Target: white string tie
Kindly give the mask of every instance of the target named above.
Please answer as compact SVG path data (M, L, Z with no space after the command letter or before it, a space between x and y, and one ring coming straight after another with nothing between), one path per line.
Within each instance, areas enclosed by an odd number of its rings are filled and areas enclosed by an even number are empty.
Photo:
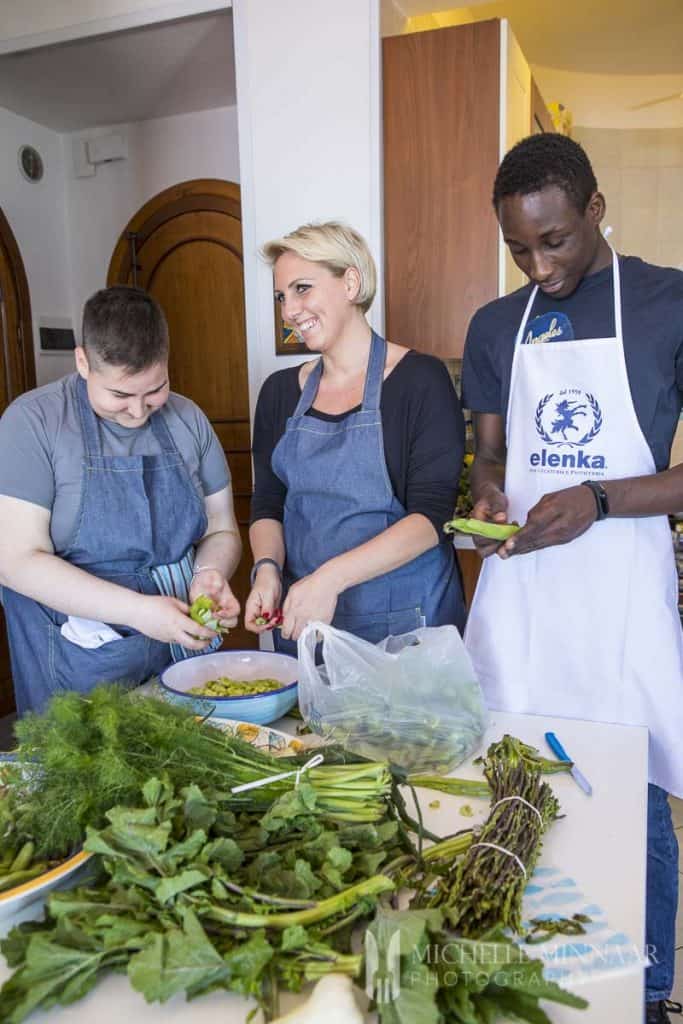
M488 847L507 855L515 860L522 872L525 878L527 877L527 871L521 859L513 852L496 844L488 842L479 842L470 846L470 851L478 847Z
M302 766L294 770L269 776L256 780L235 786L231 788L231 793L236 794L267 785L272 782L280 781L295 776L294 788L298 789L301 777L304 773L321 764L324 760L324 754L318 753L312 757Z
M544 827L544 824L542 816L537 807L521 796L519 795L512 795L499 799L492 807L491 812L492 814L499 805L509 801L517 801L521 802L534 812L539 820L540 826L543 831Z

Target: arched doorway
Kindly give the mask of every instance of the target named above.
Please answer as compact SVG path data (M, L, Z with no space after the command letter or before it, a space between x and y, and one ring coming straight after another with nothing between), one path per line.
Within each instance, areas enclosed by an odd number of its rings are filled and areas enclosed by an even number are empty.
M20 251L13 232L4 214L0 209L0 415L19 394L36 386L36 378L30 298L27 279ZM14 710L14 700L9 653L3 613L0 609L0 718Z
M22 258L13 232L4 214L0 211L0 413L19 394L36 386L36 377L29 289Z
M245 330L240 191L238 184L214 179L201 179L172 186L148 201L129 222L119 238L110 263L107 284L126 283L142 286L158 300L168 319L171 345L170 370L171 388L195 401L209 417L226 453L231 471L237 516L245 552L232 585L243 605L248 592L250 560L248 541L249 504L252 488L246 334ZM239 627L231 632L226 645L232 647L255 647L256 638Z

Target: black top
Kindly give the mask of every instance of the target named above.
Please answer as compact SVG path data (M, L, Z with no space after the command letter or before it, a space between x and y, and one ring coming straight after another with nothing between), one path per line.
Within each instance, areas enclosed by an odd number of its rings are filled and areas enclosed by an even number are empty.
M637 417L658 471L668 468L671 447L683 400L683 272L651 265L637 258L620 256L624 350L630 388ZM468 331L463 362L463 403L474 412L507 414L514 343L532 286L528 285L510 295L487 304L474 315ZM612 266L583 279L576 291L564 300L537 292L528 326L533 329L533 317L560 312L569 318L575 338L613 337L615 333Z
M398 363L383 383L380 406L387 468L394 493L408 513L421 513L429 519L445 543L451 540L442 533L443 523L453 516L464 451L464 423L459 401L445 365L437 358L410 350ZM263 384L256 407L253 448L255 477L251 521L267 518L283 521L286 488L270 467L272 452L285 431L287 419L293 414L301 394L298 382L299 367L295 366L273 373ZM340 421L358 408L336 415L325 414L312 407L307 414L321 420Z

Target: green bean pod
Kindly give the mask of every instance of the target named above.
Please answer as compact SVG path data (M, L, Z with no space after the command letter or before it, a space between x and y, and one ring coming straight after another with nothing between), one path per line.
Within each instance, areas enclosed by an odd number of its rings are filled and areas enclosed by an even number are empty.
M489 539L503 541L511 537L521 529L519 525L512 523L493 523L476 519L468 519L456 518L444 524L444 532L449 533L459 532L467 534L483 536Z
M28 868L35 853L35 844L31 841L27 841L21 848L12 862L10 868L10 872L18 872Z
M17 854L17 850L9 848L0 858L0 875L4 874L5 872L9 870Z
M0 878L0 892L8 891L44 873L47 869L47 865L43 862L39 862L26 869L12 872Z

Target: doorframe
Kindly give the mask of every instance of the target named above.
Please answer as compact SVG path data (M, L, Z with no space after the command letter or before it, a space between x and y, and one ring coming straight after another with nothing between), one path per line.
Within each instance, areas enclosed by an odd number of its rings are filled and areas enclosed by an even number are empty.
M18 321L22 332L19 346L27 391L36 387L36 374L33 329L29 287L22 256L12 229L4 213L0 207L0 246L6 254L15 285L18 305ZM18 339L7 339L9 345Z
M111 286L128 280L132 262L131 257L130 234L134 232L141 248L154 231L166 222L184 213L200 210L213 210L230 215L241 223L241 192L238 184L220 179L194 179L168 188L157 194L145 204L141 208L127 224L118 240L111 258L107 274L107 285ZM243 265L243 251L238 254Z

